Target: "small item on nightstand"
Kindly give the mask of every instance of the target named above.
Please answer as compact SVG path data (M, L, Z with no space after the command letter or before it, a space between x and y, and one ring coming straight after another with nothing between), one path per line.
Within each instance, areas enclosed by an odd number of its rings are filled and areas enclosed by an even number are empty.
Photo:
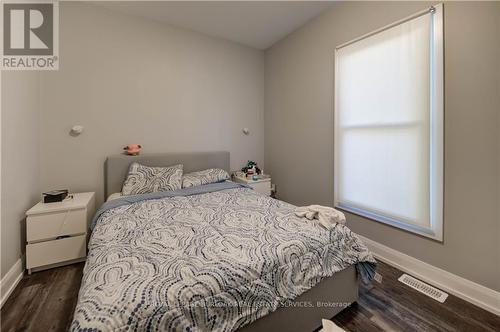
M68 191L69 190L66 189L62 190L55 190L47 192L42 193L43 201L43 203L49 203L60 202L64 200L68 195Z
M140 152L142 148L143 147L139 144L130 144L126 146L123 149L123 151L124 149L126 154L134 156L139 155Z
M241 171L245 173L247 178L252 178L257 175L261 174L262 172L257 165L257 163L253 161L250 160L246 163L248 164L244 167L243 167Z

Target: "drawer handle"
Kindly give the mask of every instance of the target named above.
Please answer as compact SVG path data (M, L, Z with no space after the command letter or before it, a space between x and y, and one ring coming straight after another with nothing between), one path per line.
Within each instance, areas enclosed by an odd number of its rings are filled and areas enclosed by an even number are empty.
M65 227L67 223L68 218L70 211L71 210L67 210L64 216L64 218L63 222L61 226L61 229Z
M64 235L56 237L56 240L67 238L71 237L69 236L71 235Z

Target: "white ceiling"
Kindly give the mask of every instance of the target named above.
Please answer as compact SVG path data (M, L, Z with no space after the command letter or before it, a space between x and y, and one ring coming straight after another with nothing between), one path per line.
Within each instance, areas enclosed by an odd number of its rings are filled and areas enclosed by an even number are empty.
M98 3L98 5L125 13L170 24L175 26L200 32L214 37L218 37L260 49L266 49L328 8L332 7L333 1L184 1L107 1Z

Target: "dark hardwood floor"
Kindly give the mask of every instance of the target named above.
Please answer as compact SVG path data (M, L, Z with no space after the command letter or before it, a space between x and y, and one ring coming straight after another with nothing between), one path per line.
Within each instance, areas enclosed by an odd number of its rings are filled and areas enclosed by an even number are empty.
M500 331L500 317L483 310L462 300L450 295L444 305L398 282L397 278L401 275L401 271L381 262L377 270L383 277L382 283L373 282L371 286L361 286L358 301L333 318L334 322L348 331L359 331L363 332L380 331ZM76 302L84 263L72 265L36 273L30 276L25 276L4 305L1 311L1 332L22 331L66 331L71 321Z
M1 317L1 332L14 331L67 331L71 322L79 291L84 263L70 265L34 273L31 276L25 275L2 308L0 313Z
M380 262L376 271L383 276L382 283L373 282L371 286L361 286L358 301L344 310L332 319L336 324L348 331L361 331L365 332L376 331L456 331L465 332L500 331L500 317L493 314L454 296L450 295L443 304L436 301L401 283L397 279L401 276L402 272L396 268Z

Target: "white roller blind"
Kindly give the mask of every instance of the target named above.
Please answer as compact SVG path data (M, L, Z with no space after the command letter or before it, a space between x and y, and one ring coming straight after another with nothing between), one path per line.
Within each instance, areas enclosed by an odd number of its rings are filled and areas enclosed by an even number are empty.
M432 120L435 112L435 59L434 14L428 13L415 18L352 43L336 51L335 169L335 194L336 206L384 221L412 225L422 229L432 229L431 201L435 187L432 183L435 169L432 164L435 160L433 147L435 131Z

